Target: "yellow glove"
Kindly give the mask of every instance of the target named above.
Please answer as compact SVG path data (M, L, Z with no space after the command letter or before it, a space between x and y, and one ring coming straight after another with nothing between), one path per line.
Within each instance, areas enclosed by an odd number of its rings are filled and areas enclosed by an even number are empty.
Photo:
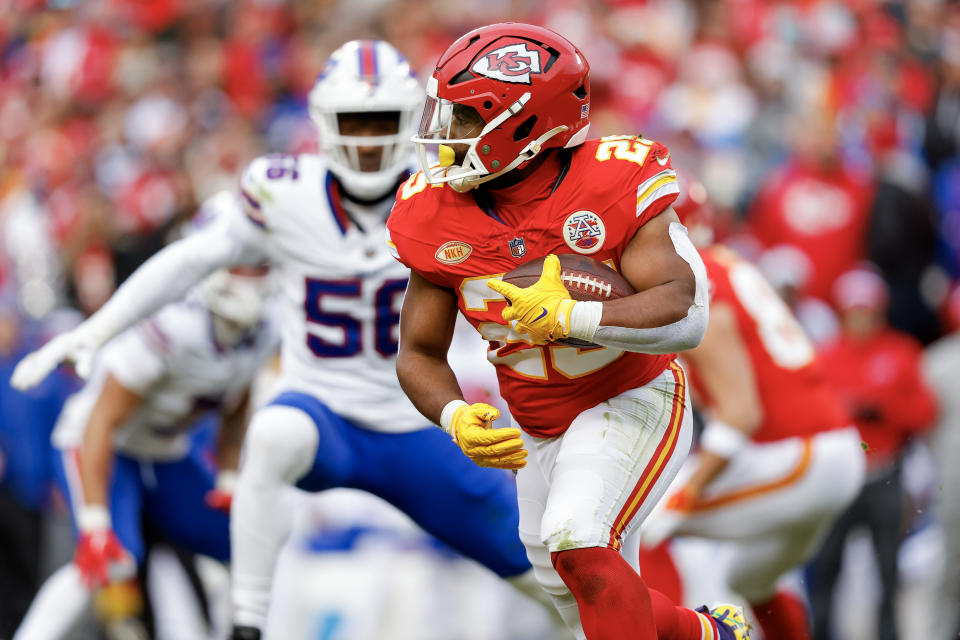
M544 261L543 269L540 279L530 287L522 288L500 280L489 280L487 286L504 296L511 304L502 311L503 320L507 322L517 320L516 330L530 335L534 343L539 345L546 344L567 336L570 330L570 315L575 303L562 283L560 262L556 255L549 254Z
M519 469L525 466L528 453L524 448L519 429L513 428L491 428L491 423L499 417L499 411L490 405L482 403L476 403L471 405L463 404L454 411L447 429L454 441L473 462L479 466L506 469Z

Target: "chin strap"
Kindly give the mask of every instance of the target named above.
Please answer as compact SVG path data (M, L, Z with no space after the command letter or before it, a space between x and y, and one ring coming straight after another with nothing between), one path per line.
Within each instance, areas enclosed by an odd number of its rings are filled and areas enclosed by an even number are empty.
M448 184L455 190L462 193L475 188L479 185L494 179L512 170L521 164L530 160L537 156L541 151L545 142L568 129L567 125L560 125L549 130L531 142L521 150L515 159L502 169L495 173L481 176L472 175L461 178L453 178ZM472 170L459 166L449 168L447 175L451 172L455 174L459 171L472 173Z

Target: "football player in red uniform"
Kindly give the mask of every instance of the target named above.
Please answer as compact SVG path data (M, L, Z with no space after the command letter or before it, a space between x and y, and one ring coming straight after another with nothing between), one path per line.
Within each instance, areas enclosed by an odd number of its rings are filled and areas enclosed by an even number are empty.
M711 287L710 323L701 345L682 354L707 419L696 454L688 459L668 495L643 526L640 538L652 547L671 534L732 541L734 550L726 580L733 590L748 600L766 637L781 640L810 640L809 618L802 603L788 592L776 590L779 577L812 558L830 526L856 496L864 479L865 465L860 438L835 388L831 386L811 343L784 302L754 266L720 244L700 249ZM682 198L675 208L698 245L709 244L709 211L690 198Z
M679 191L666 147L638 136L616 136L586 141L590 101L587 61L571 43L550 30L520 23L485 26L460 37L441 57L427 87L428 98L417 142L422 169L401 186L388 225L388 244L412 272L403 307L397 371L402 386L418 409L446 430L476 464L517 469L520 533L540 582L578 637L599 640L616 638L694 640L747 638L740 610L729 606L699 612L679 607L647 586L619 550L667 488L686 454L691 438L685 377L673 354L698 344L706 328L708 302L703 264L670 206ZM467 404L445 358L458 309L489 343L488 359L497 367L500 389L514 420L510 428L490 429L498 411L486 404ZM607 302L573 302L560 279L559 253L580 253L617 269L639 293ZM502 281L500 276L526 261L547 256L539 282L523 290ZM583 349L555 343L565 337L597 344ZM431 166L426 152L432 144L440 162Z

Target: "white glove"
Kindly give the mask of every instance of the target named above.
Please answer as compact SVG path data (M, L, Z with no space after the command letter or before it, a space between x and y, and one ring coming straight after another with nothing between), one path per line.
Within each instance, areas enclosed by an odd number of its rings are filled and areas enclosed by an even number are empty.
M78 376L85 379L90 375L94 357L99 349L108 337L101 332L95 331L85 323L72 330L55 337L39 349L29 354L18 363L11 377L11 385L18 390L28 390L38 385L62 362L72 362Z

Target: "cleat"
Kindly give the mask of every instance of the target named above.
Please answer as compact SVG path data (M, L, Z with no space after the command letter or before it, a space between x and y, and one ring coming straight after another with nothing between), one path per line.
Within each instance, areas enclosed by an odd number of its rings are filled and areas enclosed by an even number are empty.
M230 637L230 640L261 640L261 632L257 628L242 626L235 626Z
M703 613L708 615L715 620L719 631L719 640L750 640L749 627L746 622L742 609L738 606L727 604L722 604L708 610L705 606L697 609L697 612Z

